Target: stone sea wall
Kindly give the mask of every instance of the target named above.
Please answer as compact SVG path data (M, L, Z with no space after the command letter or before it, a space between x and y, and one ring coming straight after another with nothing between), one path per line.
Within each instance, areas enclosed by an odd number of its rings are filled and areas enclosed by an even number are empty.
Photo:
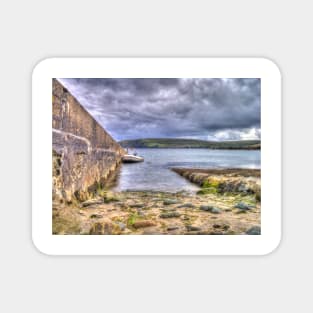
M116 168L125 152L121 146L113 139L81 105L60 82L53 78L53 93L52 97L53 107L52 132L53 140L53 200L61 200L70 201L74 198L81 200L88 199L98 188L103 186L107 178Z

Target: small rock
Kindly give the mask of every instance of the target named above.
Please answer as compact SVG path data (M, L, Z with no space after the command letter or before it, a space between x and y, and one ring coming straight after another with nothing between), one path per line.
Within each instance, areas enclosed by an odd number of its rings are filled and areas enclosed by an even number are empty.
M221 212L222 211L218 208L214 207L209 211L212 213L216 214L220 214Z
M196 208L194 207L196 206L191 203L187 203L177 206L177 208Z
M213 227L215 229L221 229L225 231L229 229L231 227L229 225L225 224L214 224Z
M201 228L196 226L188 225L186 227L187 231L201 231Z
M247 211L245 210L239 210L235 213L238 214L247 214Z
M174 218L179 217L182 215L178 212L172 211L168 212L165 212L161 214L160 213L160 218Z
M261 227L259 226L254 226L252 227L246 231L246 234L249 235L261 235Z
M198 208L203 211L210 211L213 207L214 206L202 205Z
M240 184L238 188L239 193L240 192L244 192L244 193L248 192L249 188L244 184Z
M91 220L92 219L96 219L104 217L102 216L104 215L97 214L94 214L90 215Z
M135 222L132 226L137 229L138 228L143 228L153 226L155 226L155 223L151 221L147 220L143 221L139 221Z
M250 210L254 207L252 206L248 205L242 202L238 202L240 203L237 203L234 207L244 211Z
M222 211L218 208L212 206L202 205L201 205L199 209L203 211L207 211L212 213L215 214L220 214L221 212Z
M103 204L104 200L103 202L103 199L93 199L85 201L82 204L83 207L87 207L93 205Z
M138 204L130 204L129 207L132 208L142 208L146 205L142 204L136 203Z
M163 201L164 206L165 205L169 205L176 204L179 202L177 200L173 199L167 199Z
M120 199L114 196L106 196L105 198L104 196L103 202L106 203L116 202L117 203L121 203L119 202L120 200Z
M161 208L160 210L164 212L170 212L175 211L175 208Z
M140 216L145 216L145 213L141 210L137 210L137 214Z
M117 224L122 232L123 231L126 229L126 224L125 224L121 222L117 222Z
M167 226L167 231L171 231L179 229L179 227L177 226L169 226L168 228Z

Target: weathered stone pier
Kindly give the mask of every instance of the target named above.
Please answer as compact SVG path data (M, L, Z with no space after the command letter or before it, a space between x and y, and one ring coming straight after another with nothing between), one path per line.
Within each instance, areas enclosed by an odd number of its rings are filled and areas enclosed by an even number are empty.
M110 173L115 170L125 152L121 146L113 139L83 107L67 89L59 82L54 78L52 82L53 86L52 102L53 112L52 127L53 145L52 149L53 157L53 188L52 192L53 200L61 200L70 201L74 198L81 200L88 199L99 187L103 186Z

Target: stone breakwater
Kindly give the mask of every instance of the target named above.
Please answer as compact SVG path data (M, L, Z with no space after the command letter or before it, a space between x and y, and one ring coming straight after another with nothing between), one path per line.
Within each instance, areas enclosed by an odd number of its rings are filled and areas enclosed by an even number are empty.
M260 170L233 169L215 170L189 169L174 169L179 174L202 187L197 193L178 192L173 193L146 191L129 191L119 192L99 191L95 198L84 202L73 203L69 206L62 204L53 204L53 234L122 235L245 235L261 235Z
M172 168L173 171L192 182L198 185L202 188L198 193L201 194L212 193L225 194L229 193L236 194L248 194L255 195L257 201L261 201L261 173L259 169L203 169L181 168Z
M122 157L125 153L124 149L114 140L64 87L55 79L53 79L52 109L53 107L52 131L53 145L52 149L53 167L53 188L52 192L53 200L70 201L77 199L81 201L88 199L95 195L97 189L102 188L110 175L115 169L121 161Z

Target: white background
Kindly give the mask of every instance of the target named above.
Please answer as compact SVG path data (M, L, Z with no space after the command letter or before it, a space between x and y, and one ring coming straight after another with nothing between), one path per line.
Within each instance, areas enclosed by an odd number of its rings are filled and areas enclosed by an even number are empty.
M194 312L198 311L235 312L312 312L312 225L313 217L312 194L312 69L312 9L309 1L215 1L129 1L29 1L2 1L0 9L1 55L1 190L1 296L0 309L4 312L158 312ZM283 157L284 180L283 187L283 238L280 248L271 255L260 257L50 257L37 253L31 241L31 71L38 60L53 56L260 56L272 58L280 67L283 75L284 134Z
M33 155L32 168L32 237L35 245L40 251L50 255L79 255L83 254L98 255L197 255L243 255L268 254L278 247L281 236L281 101L281 75L277 66L267 59L261 58L93 58L49 58L39 63L33 71L32 100L32 151ZM257 77L261 79L261 121L262 139L261 162L262 177L261 182L262 197L261 214L261 236L103 236L56 236L52 234L51 225L51 209L52 205L51 192L51 167L52 161L51 148L52 144L51 127L51 114L52 110L51 93L51 82L53 77L168 77L195 77L199 78L208 77Z

